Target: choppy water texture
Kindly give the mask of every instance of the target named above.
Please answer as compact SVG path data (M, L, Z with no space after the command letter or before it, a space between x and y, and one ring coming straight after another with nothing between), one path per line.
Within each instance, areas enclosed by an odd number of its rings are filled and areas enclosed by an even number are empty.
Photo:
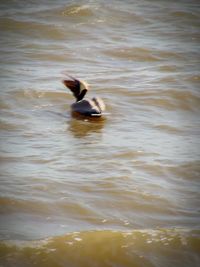
M200 151L199 138L200 95L199 90L199 65L200 53L199 49L200 7L199 1L158 1L154 0L128 1L97 1L48 1L2 0L0 4L1 94L1 182L0 197L1 211L0 232L1 236L0 255L0 265L5 267L16 266L80 267L109 266L191 267L199 266L200 259L199 204ZM103 98L107 106L107 114L100 120L77 119L70 115L70 104L74 101L73 97L60 81L65 78L64 71L88 81L91 88L88 96L98 95Z

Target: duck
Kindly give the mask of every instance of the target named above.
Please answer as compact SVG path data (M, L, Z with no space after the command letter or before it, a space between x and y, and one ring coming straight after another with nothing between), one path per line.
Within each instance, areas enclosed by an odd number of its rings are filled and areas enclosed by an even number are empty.
M89 89L89 86L87 82L82 80L77 79L71 76L72 75L66 75L70 78L69 79L65 79L62 81L65 86L72 92L74 97L76 101L71 106L72 113L74 113L86 116L95 117L100 117L102 116L104 111L105 111L105 105L103 101L100 97L94 97L91 99L84 98Z

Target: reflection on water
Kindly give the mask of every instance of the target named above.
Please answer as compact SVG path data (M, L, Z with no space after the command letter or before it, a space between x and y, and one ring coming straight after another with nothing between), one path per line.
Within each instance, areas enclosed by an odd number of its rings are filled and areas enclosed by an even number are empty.
M72 116L71 120L69 122L68 130L72 133L74 137L79 138L85 137L90 135L93 134L101 134L102 132L102 130L106 122L106 118L105 117L97 118L88 117L73 113Z

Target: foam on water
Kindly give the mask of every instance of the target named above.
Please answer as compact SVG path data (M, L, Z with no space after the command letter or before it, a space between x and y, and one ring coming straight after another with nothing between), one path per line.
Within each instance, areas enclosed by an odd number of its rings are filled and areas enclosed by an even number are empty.
M46 266L50 267L61 266L96 266L100 267L115 266L146 266L150 267L157 266L163 267L167 265L172 266L198 266L199 256L193 257L193 252L199 253L199 234L197 231L189 232L182 229L159 229L157 230L149 230L125 232L113 231L102 231L80 232L76 232L66 235L32 242L28 241L24 242L13 242L1 243L0 249L4 256L2 262L5 266L11 266L15 263L15 266Z

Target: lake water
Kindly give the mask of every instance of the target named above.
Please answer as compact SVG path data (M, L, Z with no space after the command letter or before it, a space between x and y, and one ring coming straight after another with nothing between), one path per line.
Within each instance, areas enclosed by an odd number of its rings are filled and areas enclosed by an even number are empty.
M199 199L200 183L200 110L199 75L200 63L200 5L198 0L185 1L143 0L139 1L69 0L47 1L1 0L0 5L0 39L1 61L0 65L1 87L1 176L0 199L1 209L0 232L0 266L7 267L46 267L142 267L193 267L200 265L200 203ZM105 116L98 120L71 117L70 106L74 100L69 90L61 83L67 73L87 81L91 87L87 97L98 96L104 99L107 108Z

